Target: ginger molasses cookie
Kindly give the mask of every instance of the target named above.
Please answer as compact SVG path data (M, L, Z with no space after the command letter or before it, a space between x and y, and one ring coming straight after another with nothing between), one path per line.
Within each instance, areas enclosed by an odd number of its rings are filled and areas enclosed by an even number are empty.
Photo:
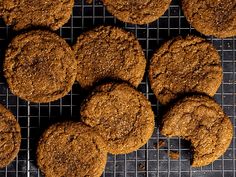
M37 31L33 31L19 35L20 36L15 37L8 47L5 58L4 67L4 71L6 79L12 93L16 95L25 100L39 103L42 102L48 102L56 100L66 95L70 91L73 84L75 80L77 71L77 63L75 59L74 55L70 47L65 40L53 33L48 31L43 31L39 30Z
M178 96L187 92L198 92L205 93L212 96L216 93L221 83L223 74L222 69L220 57L217 51L213 46L203 38L191 36L185 37L178 37L165 43L153 56L150 64L149 73L149 77L152 89L158 99L162 104L166 104L170 101Z
M103 85L98 86L95 90L83 104L81 108L81 117L83 122L92 127L101 135L106 142L108 148L108 152L115 154L122 154L131 152L136 150L147 143L152 134L154 130L154 114L152 110L151 105L144 95L128 85L123 83L120 84L116 83L108 83Z
M182 6L184 14L191 25L197 30L202 33L206 35L212 35L221 38L231 37L236 35L236 0L207 0L209 1L203 0L182 0Z
M166 136L171 137L180 137L189 141L190 141L193 149L192 167L198 167L207 165L211 163L221 156L227 149L232 139L233 133L233 129L232 124L230 120L224 113L220 106L211 98L207 96L199 96L195 96L187 97L177 102L164 116L163 121L163 125L161 128L161 133Z
M122 21L125 22L135 24L145 24L150 23L156 20L163 15L168 8L171 2L171 0L124 0L115 0L117 1L111 0L103 0L104 5L105 5L107 10L117 18Z
M21 133L20 126L16 120L13 114L7 109L2 105L0 103L0 168L2 168L6 166L12 162L14 160L18 153L20 149L21 139Z
M123 80L128 82L135 86L138 86L142 80L145 70L146 64L146 60L143 53L142 49L138 41L132 33L124 31L125 30L115 27L108 26L106 27L102 26L95 29L86 33L81 35L78 39L77 43L74 47L74 49L78 63L78 69L77 80L83 88L87 88L92 86L97 82L106 78L113 79Z
M83 177L87 176L100 177L105 167L106 162L107 158L107 153L105 144L101 137L89 127L82 123L68 122L54 124L48 128L42 136L38 144L37 153L37 162L40 169L45 175L47 177L63 177L68 176L75 177L79 176Z
M62 0L58 1L52 0L3 0L3 18L7 25L12 25L14 30L19 30L34 26L47 27L48 27L53 30L57 30L58 29L66 23L69 19L72 12L72 9L74 5L74 0Z

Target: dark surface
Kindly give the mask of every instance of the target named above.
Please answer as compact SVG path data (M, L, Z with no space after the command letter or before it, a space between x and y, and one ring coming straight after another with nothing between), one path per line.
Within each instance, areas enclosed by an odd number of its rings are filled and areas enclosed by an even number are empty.
M189 159L190 155L188 149L189 145L177 138L167 140L166 146L156 150L155 145L160 139L167 139L160 135L156 128L153 136L147 145L137 151L127 155L109 156L107 166L103 177L137 177L141 177L145 176L154 177L223 177L236 177L235 170L236 164L235 155L236 151L235 144L235 136L225 155L207 167L198 168L191 168ZM79 105L83 96L83 91L81 94L79 85L75 84L71 92L65 97L55 102L48 104L34 104L23 101L11 94L7 88L2 72L0 72L0 103L9 107L13 112L19 121L22 128L22 143L20 152L17 159L10 165L6 168L0 170L0 177L22 177L27 176L36 177L41 176L35 164L35 146L41 132L52 123L67 119L79 119ZM135 33L141 43L147 58L150 59L154 50L158 48L164 41L174 36L192 34L199 34L189 26L181 11L177 0L174 0L170 8L159 20L147 25L139 26L122 23L106 12L102 4L97 1L92 5L85 4L84 1L77 1L74 9L73 18L58 31L71 45L75 43L77 38L82 32L102 24L113 24L124 28ZM222 85L215 96L218 103L220 103L227 114L231 119L235 127L236 95L235 82L236 60L235 62L236 46L235 38L229 38L224 40L208 37L207 39L212 42L219 52L222 57L222 63L224 70L224 77ZM149 99L152 103L153 109L156 115L156 120L158 120L160 107L147 82L146 76L139 88ZM0 20L0 49L1 61L3 60L2 55L5 46L15 33L9 28L5 26L2 20ZM180 152L180 158L177 160L168 159L168 151L175 151Z

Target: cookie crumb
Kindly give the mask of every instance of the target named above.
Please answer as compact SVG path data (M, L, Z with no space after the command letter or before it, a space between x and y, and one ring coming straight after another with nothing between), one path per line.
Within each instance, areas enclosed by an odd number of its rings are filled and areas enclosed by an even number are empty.
M86 0L86 3L91 4L92 4L93 0Z
M141 162L138 166L138 171L145 171L145 165L142 163Z
M159 142L158 143L154 143L154 147L157 149L159 149L165 146L166 144L167 143L163 140L159 140Z
M170 158L174 160L178 160L180 155L179 156L179 152L175 151L170 151L168 155L169 155Z

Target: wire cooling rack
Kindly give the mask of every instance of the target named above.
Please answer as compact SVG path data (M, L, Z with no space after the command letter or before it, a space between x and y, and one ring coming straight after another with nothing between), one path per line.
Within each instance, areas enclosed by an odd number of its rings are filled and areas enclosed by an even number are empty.
M130 154L114 156L109 154L107 165L103 177L188 177L236 177L236 166L235 155L236 151L235 144L235 136L230 146L224 155L213 163L207 166L200 168L191 168L189 160L189 149L184 142L178 138L168 139L160 135L157 128L147 145ZM24 101L11 94L6 84L1 71L0 76L0 103L6 106L13 112L20 124L22 129L22 142L20 151L18 157L8 166L0 170L0 177L38 177L42 176L35 163L35 151L37 142L39 137L46 127L55 122L67 119L79 119L79 105L83 96L78 84L74 85L72 91L66 96L58 101L46 104L35 104ZM199 35L187 22L181 10L178 0L174 0L168 10L159 20L147 25L140 26L123 23L119 21L106 11L104 7L100 1L96 1L91 4L86 4L84 0L76 0L72 17L69 22L57 32L66 39L68 43L72 45L76 42L76 38L83 32L96 26L104 24L116 25L134 33L140 42L148 60L149 60L155 50L161 45L163 41L172 37L180 35L195 34ZM224 70L224 78L222 84L215 97L218 103L221 104L224 110L231 119L235 130L236 82L235 78L236 66L236 62L235 58L236 52L236 42L235 38L219 39L208 37L206 38L212 42L222 56L222 63ZM16 33L12 31L10 27L5 26L4 22L0 19L0 50L1 64L3 60L4 50L10 40ZM146 75L139 88L151 102L157 121L160 106L152 92L148 83ZM171 151L179 152L180 156L179 160L170 159L167 154ZM159 149L155 148L160 139L166 141L166 146Z

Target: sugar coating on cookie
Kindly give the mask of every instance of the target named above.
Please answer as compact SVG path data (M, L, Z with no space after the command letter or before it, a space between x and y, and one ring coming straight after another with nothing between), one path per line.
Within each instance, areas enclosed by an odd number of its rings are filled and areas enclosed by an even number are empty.
M182 0L182 7L184 14L191 25L198 31L206 35L212 35L221 38L232 37L236 35L236 1L234 0L207 0L209 1L203 0Z
M2 168L8 165L14 160L18 153L20 149L21 139L21 132L19 123L16 120L13 114L7 109L2 105L0 103L0 168Z
M178 37L173 39L166 42L156 51L151 60L149 70L149 78L152 89L157 98L162 104L166 104L180 95L190 92L196 92L205 93L212 96L216 93L220 85L222 80L223 74L220 57L217 51L211 43L202 38L193 36L189 36L185 37Z
M133 24L141 24L139 25L151 23L156 20L163 15L168 8L171 2L171 0L124 0L103 0L103 2L109 12L121 21Z
M101 137L89 127L82 123L68 122L64 122L62 123L58 123L53 125L46 130L42 136L38 144L37 153L37 162L40 170L48 177L58 177L73 176L71 177L80 176L87 176L100 177L105 167L107 158L107 153L106 149L105 144Z
M223 111L221 107L211 98L207 96L198 96L193 96L187 97L179 101L164 115L163 120L163 124L161 128L161 133L166 136L171 137L180 137L189 141L190 141L193 149L192 167L198 167L207 165L218 159L225 152L229 146L231 142L233 134L233 127L231 122L229 118Z
M69 46L64 39L53 33L48 31L36 30L38 31L33 31L16 36L9 45L5 55L4 68L4 74L11 91L14 94L25 100L40 103L44 102L48 102L56 100L66 95L70 91L72 86L75 81L76 76L77 72L77 63L75 59L74 54Z
M82 88L88 88L94 85L95 83L105 79L112 79L123 80L128 82L135 86L138 86L142 80L144 75L146 64L146 60L144 54L140 45L138 41L132 33L124 31L124 30L116 27L106 26L107 27L102 26L87 32L79 36L78 40L74 47L74 51L78 62L78 69L77 80Z
M72 12L72 9L74 5L74 0L62 0L58 1L50 0L3 0L2 5L3 3L3 10L2 14L4 20L7 25L12 25L14 30L19 30L24 29L35 26L38 27L47 27L53 30L57 30L58 29L66 23L69 19Z
M154 130L154 114L152 110L150 102L139 92L134 89L127 84L121 83L109 83L102 85L98 86L95 90L83 104L81 108L81 118L83 122L97 130L106 142L108 147L108 152L115 154L120 154L129 153L136 150L146 144L152 134Z

